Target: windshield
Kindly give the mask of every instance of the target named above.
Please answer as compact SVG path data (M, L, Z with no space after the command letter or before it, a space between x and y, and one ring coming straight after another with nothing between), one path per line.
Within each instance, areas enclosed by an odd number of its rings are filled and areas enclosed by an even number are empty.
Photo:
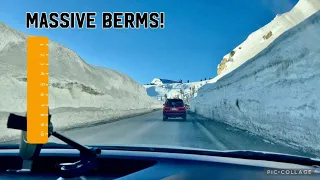
M183 107L184 105L183 101L178 99L170 99L169 101L168 99L165 105L167 107Z
M18 9L15 1L6 1L0 8L0 145L18 144L21 131L7 128L7 120L10 113L28 117L28 139L38 143L45 142L48 124L48 109L55 130L76 141L88 145L107 145L140 146L180 148L195 148L220 151L236 150L264 151L312 157L320 157L320 46L320 3L316 0L288 0L270 1L264 0L218 1L134 1L123 3L116 1L73 2L51 1L47 3L36 0L31 3L20 1ZM48 142L64 143L50 136Z

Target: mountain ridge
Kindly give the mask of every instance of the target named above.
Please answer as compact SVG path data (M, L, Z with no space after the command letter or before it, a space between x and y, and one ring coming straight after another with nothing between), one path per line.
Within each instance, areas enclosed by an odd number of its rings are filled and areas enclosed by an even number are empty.
M292 28L306 19L319 10L320 10L320 0L299 0L297 4L289 11L285 13L281 14L277 14L273 20L267 24L253 32L247 37L247 39L236 47L229 53L225 55L220 63L217 68L218 75L215 79L215 81L225 75L232 71L238 67L245 62L249 60L259 53L268 46L278 37L285 32Z

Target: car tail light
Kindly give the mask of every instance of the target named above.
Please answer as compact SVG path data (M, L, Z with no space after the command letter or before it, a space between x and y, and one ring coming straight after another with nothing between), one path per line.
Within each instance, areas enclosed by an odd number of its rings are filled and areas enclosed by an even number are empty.
M168 106L167 108L165 104L164 103L163 110L170 110L170 108Z
M186 110L186 107L184 106L182 107L180 107L179 110Z

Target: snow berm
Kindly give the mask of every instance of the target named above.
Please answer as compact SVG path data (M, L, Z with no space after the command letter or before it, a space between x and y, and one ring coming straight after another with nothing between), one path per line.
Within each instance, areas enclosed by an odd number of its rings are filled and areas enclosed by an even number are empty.
M129 77L119 72L105 68L89 65L74 52L60 44L50 41L49 46L49 73L50 77L49 81L50 85L49 90L49 105L53 116L52 120L56 128L67 128L84 125L113 119L147 112L162 107L161 103L148 96L144 87ZM26 40L29 35L18 31L1 22L0 23L0 123L0 141L10 140L18 135L19 131L6 129L6 122L9 112L24 114L26 109Z
M249 60L244 60L242 64L222 77L214 83L205 85L199 89L197 97L191 99L191 110L205 117L223 122L275 141L294 147L303 149L320 155L320 82L320 10L299 24L282 34L276 39L266 48Z

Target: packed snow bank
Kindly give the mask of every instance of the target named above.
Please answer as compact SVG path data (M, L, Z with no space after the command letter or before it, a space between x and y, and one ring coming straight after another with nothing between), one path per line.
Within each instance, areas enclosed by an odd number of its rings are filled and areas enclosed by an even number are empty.
M278 37L285 32L309 17L320 9L320 0L300 0L294 7L291 11L283 14L279 14L268 24L249 35L247 39L229 53L223 57L223 59L218 66L218 70L219 78L225 75L238 67L243 63L250 59L259 53L263 50L269 45Z
M280 36L268 47L256 56L220 79L216 83L208 84L199 89L198 96L191 100L191 110L208 118L218 120L265 137L272 140L281 142L285 144L303 148L320 154L320 93L319 89L320 85L320 12L317 13Z
M55 118L53 116L53 122L58 126L69 126L70 123L88 123L94 121L122 115L129 112L132 113L144 111L149 111L156 108L161 108L161 102L155 100L147 95L145 88L127 76L119 72L105 68L92 66L88 64L83 60L73 51L57 43L51 41L49 44L49 73L50 77L49 98L49 103L50 109L65 108L71 111L60 113L57 111ZM20 32L0 22L0 105L0 116L3 115L0 119L0 138L7 134L6 127L4 124L7 117L7 112L20 112L24 113L26 110L26 39L28 35ZM86 111L79 112L84 109Z

